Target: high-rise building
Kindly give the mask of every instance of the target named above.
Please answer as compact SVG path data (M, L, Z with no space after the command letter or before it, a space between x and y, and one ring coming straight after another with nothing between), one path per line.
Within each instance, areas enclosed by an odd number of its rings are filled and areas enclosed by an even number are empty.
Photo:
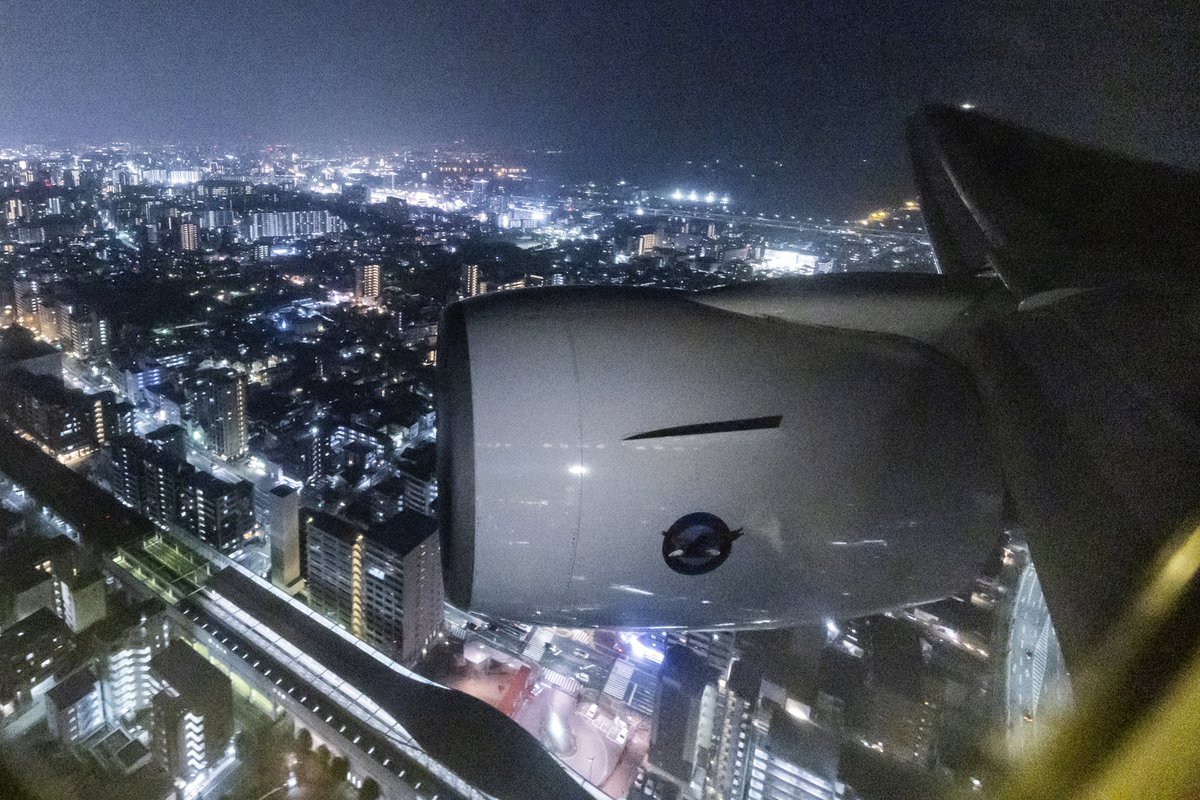
M368 204L371 199L371 191L370 187L362 184L344 185L341 192L341 200L347 203Z
M730 631L662 631L660 632L649 632L644 636L652 641L662 642L663 651L670 646L683 646L704 660L709 667L722 673L729 668L730 663L737 654L735 633Z
M120 499L156 522L180 527L209 544L222 550L236 549L253 527L253 484L243 480L236 483L226 482L188 464L181 454L166 445L161 449L150 442L129 435L113 440L111 454L115 474L114 491Z
M277 585L285 589L294 585L301 577L301 550L299 524L300 517L299 493L294 487L284 484L272 486L267 482L255 489L255 511L256 519L266 532L270 548L270 579Z
M698 777L702 776L708 742L696 732L697 722L702 716L704 688L717 679L718 672L705 664L704 660L685 648L676 646L668 648L660 675L658 709L651 736L651 746L647 756L647 769L657 782L670 787L673 796L699 797L700 786L695 785Z
M662 246L662 237L659 231L648 231L637 233L628 240L627 249L635 256L650 255L654 249Z
M228 208L218 208L216 209L208 209L200 213L198 223L202 230L221 230L233 228L234 223L234 215L232 210Z
M144 184L163 184L180 185L197 183L203 178L203 174L197 169L177 169L147 168L140 170L140 182Z
M180 640L173 640L165 650L151 659L151 671L160 683L162 689L152 699L153 715L152 739L155 758L164 770L182 780L189 781L204 773L218 761L225 751L233 734L232 686L229 678L193 649Z
M113 440L110 450L116 479L113 485L115 494L128 505L138 510L153 521L178 525L186 516L186 488L193 468L181 456L165 452L134 436L126 436Z
M481 206L486 202L488 194L488 189L489 181L486 179L473 179L471 182L471 204L475 206Z
M76 639L64 622L44 607L0 633L0 714L7 717L29 703L42 697L49 688L54 676L68 671L79 663Z
M392 196L388 196L379 212L386 218L394 222L403 222L407 220L408 213L407 202L402 198Z
M361 302L372 303L377 299L380 293L380 264L375 264L355 265L355 295Z
M98 572L72 570L59 579L57 588L58 614L74 633L79 633L107 616L107 600L104 576Z
M830 732L806 720L796 718L778 707L769 704L760 711L753 740L753 747L745 796L747 800L840 800L844 795L844 787L838 780L839 758L839 741Z
M189 488L191 505L185 527L203 541L223 551L233 550L240 546L253 527L253 484L244 480L235 483L227 482L201 470L195 470L192 475Z
M151 673L151 659L171 642L167 623L160 614L148 618L144 615L139 623L121 632L114 641L109 642L107 653L100 661L103 694L108 718L115 722L150 707L154 695L158 690L155 679Z
M103 727L105 720L100 683L91 668L78 671L60 681L46 693L46 717L50 735L57 739L65 748L82 741Z
M146 402L145 390L150 387L161 385L169 379L170 373L165 367L153 362L136 365L131 365L123 370L123 385L126 396L138 403Z
M311 445L307 454L307 464L308 472L306 483L311 486L319 483L332 474L334 465L334 456L331 439L325 426L316 426L313 430L313 435Z
M439 545L434 521L407 510L380 524L364 527L320 510L304 509L307 562L307 589L312 607L342 625L357 637L403 662L417 659L441 629L443 603Z
M66 387L60 379L45 375L36 375L20 369L7 372L4 382L0 384L0 415L13 427L59 457L70 458L85 455L112 437L121 434L128 420L123 417L112 391L89 395Z
M36 330L43 339L52 342L58 342L65 338L63 334L67 324L60 325L60 319L66 324L68 310L60 305L51 298L43 297L37 315Z
M5 205L5 217L6 221L11 223L23 219L27 219L28 205L20 198L9 198Z
M94 311L83 309L76 309L67 313L64 320L60 320L60 329L65 327L65 339L72 354L79 358L86 359L107 352L110 347L111 332L108 320L97 315Z
M438 494L436 475L436 445L430 441L406 449L401 456L400 476L404 484L404 505L406 510L411 510L429 517L436 516L436 502Z
M391 442L388 438L377 431L345 421L332 421L327 419L313 429L313 441L307 456L308 476L307 481L310 485L333 475L357 462L361 466L365 464L369 468L388 452Z
M184 222L179 224L177 231L178 249L183 252L191 252L199 250L199 225L194 222Z
M18 323L24 327L31 329L36 329L43 299L44 285L37 279L22 274L13 280L13 287L14 305Z
M461 284L461 292L463 296L468 297L476 296L481 293L480 286L479 267L475 264L469 264L464 266L462 273Z
M246 378L241 373L228 369L206 369L199 371L188 387L194 415L204 433L208 448L220 455L231 459L238 458L246 454L248 447L248 432L246 410Z
M705 795L725 800L741 800L744 796L749 766L749 740L752 733L751 720L753 697L737 691L723 679L707 686L702 699L702 708L711 710L711 715L697 735L708 733L709 738L706 744L707 760L705 767Z
M345 228L341 218L321 209L320 211L295 211L255 212L247 215L245 226L246 238L251 242L266 238L310 238L339 233Z
M372 486L366 494L370 502L371 520L379 524L404 510L404 483L398 476L390 475Z

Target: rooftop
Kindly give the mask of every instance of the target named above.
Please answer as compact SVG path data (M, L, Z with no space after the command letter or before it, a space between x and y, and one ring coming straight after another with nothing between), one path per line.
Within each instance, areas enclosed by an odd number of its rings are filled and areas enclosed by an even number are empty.
M797 719L776 707L771 717L768 747L773 756L832 780L836 777L838 770L839 746L838 740L831 732L808 721Z
M110 494L62 464L32 444L6 430L0 430L0 472L22 487L38 502L48 507L79 532L82 541L85 545L104 551L132 542L153 532L153 527L147 519L126 508Z
M312 526L347 543L353 543L359 535L402 556L406 555L437 532L437 525L433 519L407 508L383 522L367 526L358 524L344 517L307 507L302 510L302 514Z
M68 640L74 640L73 635L65 623L48 609L42 608L8 628L0 636L0 664L9 664L14 656L28 649L30 640L40 640L61 636Z
M369 535L373 539L396 551L399 555L404 556L437 533L437 525L435 520L411 509L406 509L381 523L371 526Z
M151 659L151 670L173 688L182 694L195 693L214 698L230 690L230 679L196 651L181 640L176 639L164 650Z
M93 671L89 668L74 673L64 680L60 681L46 693L47 698L59 709L66 708L76 703L96 688L97 678Z
M58 353L57 349L47 343L36 340L29 331L16 325L0 330L0 363L21 361Z
M404 451L401 457L402 471L415 477L428 480L436 473L437 458L436 445L432 442L423 442Z

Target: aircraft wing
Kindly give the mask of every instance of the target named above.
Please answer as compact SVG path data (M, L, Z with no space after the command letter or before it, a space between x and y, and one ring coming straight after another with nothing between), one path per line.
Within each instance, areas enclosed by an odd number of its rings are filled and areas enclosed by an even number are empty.
M909 129L912 158L924 213L941 272L950 277L995 272L1012 295L979 304L942 343L970 366L985 405L1014 516L1025 529L1068 664L1084 662L1125 608L1166 542L1200 511L1200 229L1200 175L1081 146L954 108L931 107L912 118Z

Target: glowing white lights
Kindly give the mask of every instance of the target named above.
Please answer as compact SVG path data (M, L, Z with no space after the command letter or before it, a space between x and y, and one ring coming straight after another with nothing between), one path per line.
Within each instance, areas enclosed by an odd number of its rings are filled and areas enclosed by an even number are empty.
M640 638L638 634L628 633L619 634L620 639L628 645L630 654L637 660L650 661L651 663L660 664L664 661L664 653L657 649L644 643Z
M682 189L675 189L669 198L677 202L681 202L686 201L694 203L698 203L727 205L730 198L726 195L718 196L715 192L711 191L704 192L703 194L695 190L691 190L685 193Z
M580 476L587 474L587 468L581 464L574 464L568 467L568 471L571 475Z
M817 263L817 255L801 253L795 251L765 248L763 254L764 267L782 272L801 274L812 274L816 271Z
M642 596L654 596L654 592L640 588L624 584L615 584L611 586L615 590L637 595Z

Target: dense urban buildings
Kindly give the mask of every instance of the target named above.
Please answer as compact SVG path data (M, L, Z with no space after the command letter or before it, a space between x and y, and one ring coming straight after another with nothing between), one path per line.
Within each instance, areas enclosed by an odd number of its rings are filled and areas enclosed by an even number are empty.
M192 466L183 457L181 450L177 455L132 435L113 441L111 452L116 475L115 491L119 498L163 526L177 526L218 549L227 550L240 546L253 527L253 485L248 481L228 482Z
M609 796L741 800L891 797L872 783L899 770L938 780L985 780L982 737L1044 702L1061 702L1058 653L1032 600L1015 612L998 586L1029 585L1027 555L1017 543L973 592L924 611L858 621L796 641L729 633L566 630L473 616L444 603L438 534L436 351L440 313L456 299L543 286L658 286L692 291L775 277L862 271L931 271L934 263L915 202L876 210L856 220L809 219L748 207L716 188L554 179L525 163L530 154L436 148L367 153L239 149L216 158L194 147L112 147L0 153L0 421L16 447L0 453L0 649L6 653L0 720L41 713L38 732L119 777L252 800L278 786L237 783L263 734L232 737L273 724L346 762L344 780L398 797L474 798L485 774L453 769L414 743L401 706L384 711L346 663L400 682L436 680L492 707L511 728L491 735L506 742L532 736L571 787L588 782ZM1039 640L1038 678L1023 673L1019 702L1000 710L986 691L1006 636L1017 630ZM318 780L300 756L295 780Z

